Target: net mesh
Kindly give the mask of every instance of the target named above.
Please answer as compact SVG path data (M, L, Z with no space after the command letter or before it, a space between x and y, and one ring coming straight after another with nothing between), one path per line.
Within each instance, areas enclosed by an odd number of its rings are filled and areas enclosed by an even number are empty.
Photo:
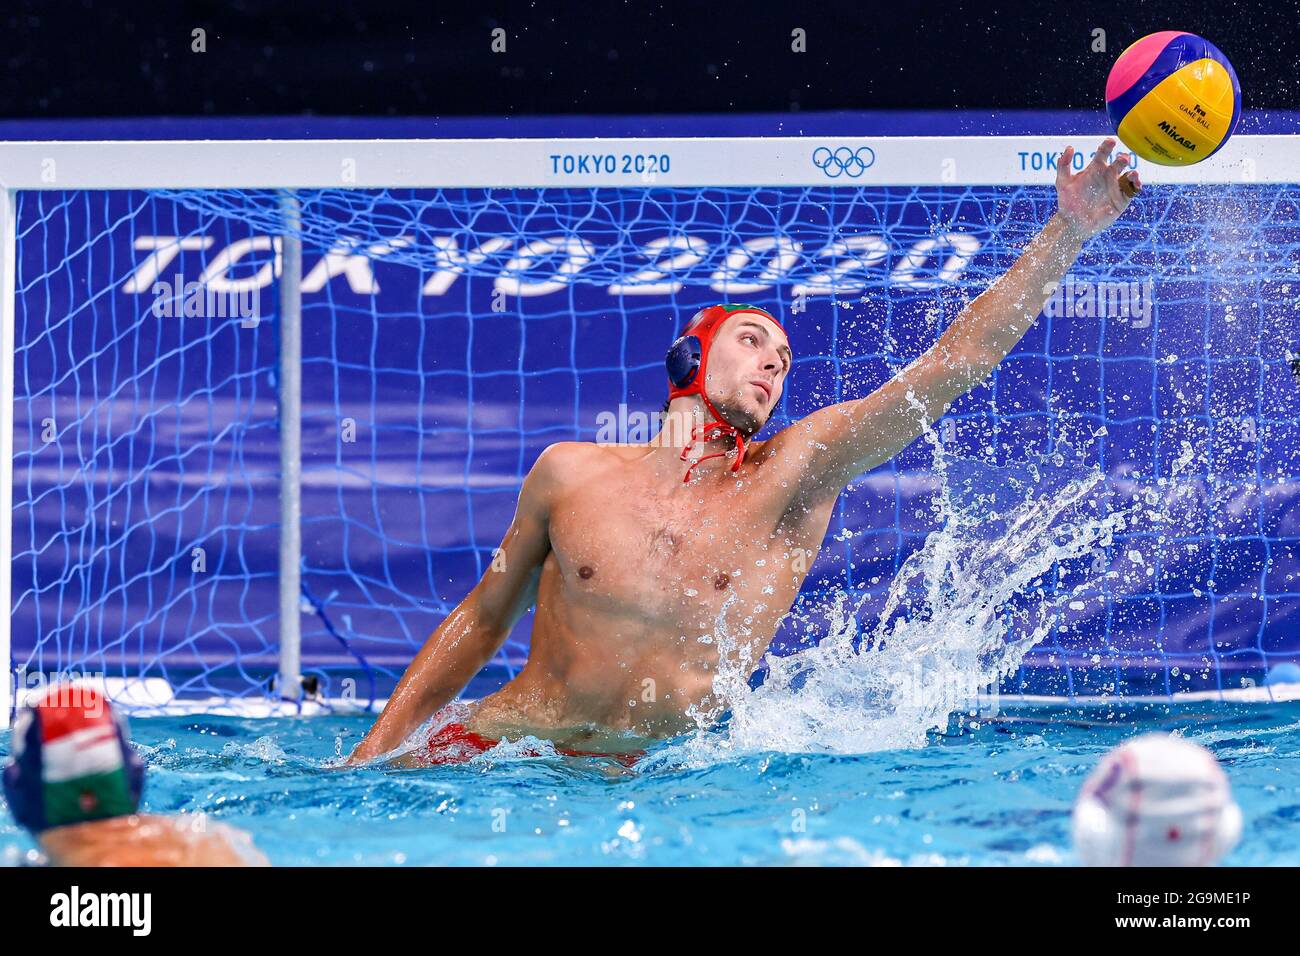
M685 317L707 302L743 299L772 310L791 331L796 361L770 432L828 403L868 394L928 346L960 309L1006 269L1055 209L1052 189L1033 187L632 188L297 191L303 247L303 664L326 697L385 694L421 642L488 568L530 463L552 441L597 439L613 423L632 441L665 396L661 356ZM278 431L275 380L279 237L287 232L276 190L19 193L14 511L14 666L29 673L94 672L128 680L164 677L181 696L225 700L265 696L277 656ZM1059 628L1009 681L1009 689L1064 694L1104 691L1155 693L1237 687L1300 652L1288 622L1294 610L1296 383L1291 364L1300 263L1300 186L1148 187L1117 225L1090 242L1068 278L1054 315L1046 313L989 379L955 405L939 432L952 455L1001 462L1054 452L1068 427L1087 426L1091 457L1127 497L1161 486L1186 441L1194 451L1165 542L1138 528L1093 562L1098 570L1145 556L1141 571L1098 581L1103 600ZM805 608L843 589L864 595L863 615L874 613L900 563L932 529L933 459L920 441L842 495L826 543L799 600ZM513 675L527 654L528 618L469 690L481 694ZM777 636L778 652L818 639L809 614ZM213 315L212 291L257 313Z

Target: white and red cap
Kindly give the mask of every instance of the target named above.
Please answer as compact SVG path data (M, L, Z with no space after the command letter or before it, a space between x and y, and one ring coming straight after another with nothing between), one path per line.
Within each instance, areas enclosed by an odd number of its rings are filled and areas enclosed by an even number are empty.
M1148 733L1123 743L1106 754L1081 788L1073 813L1073 840L1082 864L1090 866L1207 866L1215 864L1236 844L1242 829L1242 813L1232 797L1228 779L1212 753L1201 745L1169 734Z

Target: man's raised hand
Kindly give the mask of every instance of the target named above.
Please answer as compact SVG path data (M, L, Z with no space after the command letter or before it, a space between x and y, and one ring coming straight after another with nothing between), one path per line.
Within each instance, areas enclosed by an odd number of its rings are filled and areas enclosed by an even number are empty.
M1060 215L1084 238L1094 235L1114 223L1142 188L1136 170L1125 170L1130 160L1128 154L1122 154L1112 161L1111 156L1117 140L1107 137L1102 143L1089 163L1078 173L1070 172L1075 147L1068 146L1058 160L1056 182Z

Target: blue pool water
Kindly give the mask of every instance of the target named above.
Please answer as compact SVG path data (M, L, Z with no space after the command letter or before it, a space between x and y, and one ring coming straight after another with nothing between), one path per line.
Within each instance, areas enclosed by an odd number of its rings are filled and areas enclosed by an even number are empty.
M1177 706L1055 707L1007 711L972 728L952 724L922 747L860 754L754 753L686 767L668 762L627 774L595 761L557 757L512 758L489 754L472 764L415 770L331 769L337 754L349 750L370 723L367 717L279 719L184 717L138 719L132 730L149 763L145 807L159 813L201 813L250 831L259 847L279 865L527 865L824 864L1069 865L1077 861L1069 845L1069 813L1078 787L1104 751L1122 739L1149 730L1175 730L1210 748L1225 768L1246 818L1243 839L1226 862L1233 865L1300 865L1294 834L1300 801L1300 704L1203 704ZM0 814L0 856L11 863L24 862L34 844Z

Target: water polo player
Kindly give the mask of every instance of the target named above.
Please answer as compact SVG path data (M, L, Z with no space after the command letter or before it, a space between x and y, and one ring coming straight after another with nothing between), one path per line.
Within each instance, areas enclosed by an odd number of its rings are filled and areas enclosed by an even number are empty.
M629 759L651 742L696 727L698 715L718 715L726 708L725 687L714 686L723 633L741 670L755 667L797 594L827 529L837 497L850 480L896 456L957 399L983 381L1025 334L1089 237L1113 224L1141 187L1125 156L1110 159L1116 141L1108 138L1081 172L1071 173L1072 146L1060 158L1056 180L1058 209L1009 270L963 310L925 353L869 396L820 409L764 441L753 440L781 399L793 356L787 332L771 314L755 306L717 305L700 311L668 353L669 420L653 442L638 446L564 442L547 447L525 478L515 514L491 569L437 628L409 666L377 721L350 757L355 763L415 747L414 755L426 762L464 761L506 739L529 736L551 741L560 752L614 754ZM515 622L532 606L536 607L527 666L503 688L477 702L444 709L502 645ZM409 739L433 716L435 724L422 742Z

